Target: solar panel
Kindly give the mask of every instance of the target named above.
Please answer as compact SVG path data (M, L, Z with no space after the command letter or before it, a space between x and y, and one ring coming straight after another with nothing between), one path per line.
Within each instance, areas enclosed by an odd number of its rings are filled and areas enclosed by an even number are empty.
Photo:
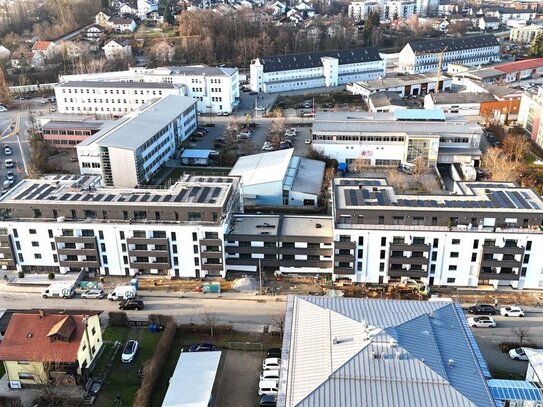
M154 195L156 196L153 196L151 200L152 202L156 202L160 200L159 199L162 197L158 195Z
M138 199L138 195L134 195L129 198L129 202L134 202Z
M489 388L494 398L499 400L543 401L543 394L541 390L529 382L518 380L505 380L493 379L488 381Z
M109 194L105 197L105 199L104 200L108 202L109 202L110 200L111 202L114 197L113 195Z
M74 195L73 195L70 200L75 201L80 199L82 195L78 193Z
M36 198L39 200L43 199L51 193L51 192L55 190L55 188L54 187L50 187L46 189Z
M149 194L145 194L141 197L140 201L143 202L147 202L149 200L150 196Z
M62 201L64 201L68 199L71 195L69 194L66 194L62 195L59 199Z
M98 194L94 196L93 200L96 201L100 201L104 196L104 194Z
M210 191L210 187L204 187L199 196L197 199L197 203L202 203L206 201L207 199L207 195L208 195Z
M186 189L184 189L176 196L179 197L179 200L176 200L176 202L179 202L184 199L184 198L188 192L188 190Z
M345 190L344 193L344 198L347 206L351 206L352 205L351 192L353 191L349 190Z
M190 192L189 197L191 197L196 196L200 189L200 187L193 187Z
M85 195L82 199L84 201L89 201L93 196L89 194Z
M170 194L166 195L165 195L162 200L162 202L167 202L171 201L172 197L172 195L168 195Z
M221 191L221 188L215 187L213 190L212 194L212 198L215 198L219 196Z
M380 205L383 205L384 203L383 197L381 192L375 194L377 199L377 203Z
M41 185L31 193L28 195L27 195L25 199L29 199L27 200L33 199L33 198L44 190L48 188L48 185Z
M522 208L526 209L530 209L532 207L529 204L521 194L517 191L513 191L512 194L512 199L516 199L516 201Z

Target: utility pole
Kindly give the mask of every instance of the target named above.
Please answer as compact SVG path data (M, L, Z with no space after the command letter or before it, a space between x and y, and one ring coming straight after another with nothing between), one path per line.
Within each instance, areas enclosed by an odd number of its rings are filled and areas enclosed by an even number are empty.
M258 261L259 277L259 294L262 295L262 270L261 265L261 261L260 257Z
M442 71L442 65L444 52L448 49L448 46L446 46L438 55L438 66L437 77L435 93L439 93L440 80Z

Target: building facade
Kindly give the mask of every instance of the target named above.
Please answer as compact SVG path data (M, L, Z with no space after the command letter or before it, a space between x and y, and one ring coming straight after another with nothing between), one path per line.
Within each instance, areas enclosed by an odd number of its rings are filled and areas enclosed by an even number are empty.
M100 175L107 186L129 188L145 185L164 163L170 159L180 147L181 143L189 137L197 128L197 120L196 99L184 96L170 95L120 119L112 126L106 128L80 143L77 147L77 151L81 175Z
M85 140L89 137L95 134L106 126L110 125L112 122L107 122L91 120L73 121L60 121L52 120L41 126L40 132L45 142L56 148L62 149L67 148L74 148L79 143Z
M510 34L510 40L514 42L525 44L531 44L536 37L543 32L543 26L539 25L530 25L528 26L520 27L516 28L512 28Z
M421 156L430 167L438 163L464 162L470 164L478 164L481 154L479 144L483 129L476 123L470 123L465 118L446 116L441 110L401 109L393 112L360 113L328 112L317 113L312 129L313 138L312 142L313 148L338 161L359 166L397 167L401 162L412 162Z
M400 53L398 66L400 71L411 73L420 73L437 71L439 63L439 56L443 52L442 63L442 69L447 71L448 63L454 63L472 66L488 64L492 62L496 62L500 60L500 48L496 38L492 35L480 35L476 36L449 39L429 40L410 42L404 47Z
M224 276L224 234L230 220L230 215L239 211L238 179L231 177L203 177L187 176L168 189L120 189L102 188L100 178L96 176L52 175L38 180L25 179L0 198L0 206L3 216L0 226L0 265L5 269L14 269L27 272L79 272L83 270L103 275L133 276L139 274L154 274L172 277L203 277L207 275Z
M237 68L219 67L210 67L199 65L195 66L149 68L132 68L126 71L109 72L73 75L63 75L59 77L60 82L90 82L86 86L92 89L92 83L97 84L97 88L107 87L107 82L116 83L116 82L141 83L152 88L155 83L158 88L165 85L181 88L180 94L196 98L199 113L207 113L232 112L239 105L239 77ZM138 85L125 85L129 87Z
M377 79L385 76L385 63L376 48L360 48L334 51L326 51L302 54L292 54L257 58L252 61L250 68L250 85L252 90L257 92L272 93L293 90L320 87L334 87L357 81Z
M371 12L375 13L376 12L380 14L382 9L380 3L376 1L356 1L348 4L348 16L356 21L365 20L370 13Z
M155 99L159 99L169 95L183 95L183 88L169 83L162 83L91 81L71 81L61 83L55 86L55 94L58 112L62 113L91 114L105 118L117 118L139 109L143 105Z
M537 145L543 148L543 127L541 119L543 111L543 89L539 87L537 91L526 91L522 94L520 104L517 121L525 130L526 136L531 138Z

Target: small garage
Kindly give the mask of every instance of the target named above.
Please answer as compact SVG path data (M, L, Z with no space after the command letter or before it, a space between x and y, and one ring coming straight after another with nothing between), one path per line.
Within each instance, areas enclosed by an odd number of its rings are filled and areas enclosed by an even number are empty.
M214 153L214 150L192 149L186 149L181 156L181 161L183 165L205 166L209 165L209 158L212 153Z

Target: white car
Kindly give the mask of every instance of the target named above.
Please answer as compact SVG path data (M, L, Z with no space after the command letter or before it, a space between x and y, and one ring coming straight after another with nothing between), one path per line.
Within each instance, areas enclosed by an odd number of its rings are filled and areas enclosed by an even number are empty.
M7 159L6 158L5 163L6 168L13 168L14 166L14 161L11 159Z
M6 112L8 110L5 106L1 105L0 106L0 112Z
M278 358L266 358L263 362L262 368L264 369L262 370L279 370L280 368L280 364L281 360Z
M255 110L258 111L263 111L267 110L264 108L266 107L259 106L255 107Z
M6 146L4 148L4 152L6 156L8 156L12 155L12 151L10 147Z
M87 290L81 294L81 298L88 299L100 299L104 298L105 294L103 290L95 289L91 289Z
M133 361L139 346L139 343L135 340L129 340L126 344L123 350L121 357L121 362L124 363L130 363Z
M470 327L474 327L481 328L488 327L492 328L496 327L496 323L494 319L492 317L486 316L478 316L474 317L468 318L468 323Z
M277 395L278 393L278 380L261 380L259 383L259 389L258 394L259 396L266 395Z
M312 142L312 140L310 139L305 139L305 144L311 144Z
M529 359L528 358L525 353L523 348L517 348L509 350L509 354L510 358L514 360L519 360L526 361Z
M279 380L280 371L278 370L265 370L261 373L260 378L260 380Z
M500 314L507 317L511 316L516 317L524 317L524 312L521 307L515 306L506 306L508 307L504 307L500 308Z

